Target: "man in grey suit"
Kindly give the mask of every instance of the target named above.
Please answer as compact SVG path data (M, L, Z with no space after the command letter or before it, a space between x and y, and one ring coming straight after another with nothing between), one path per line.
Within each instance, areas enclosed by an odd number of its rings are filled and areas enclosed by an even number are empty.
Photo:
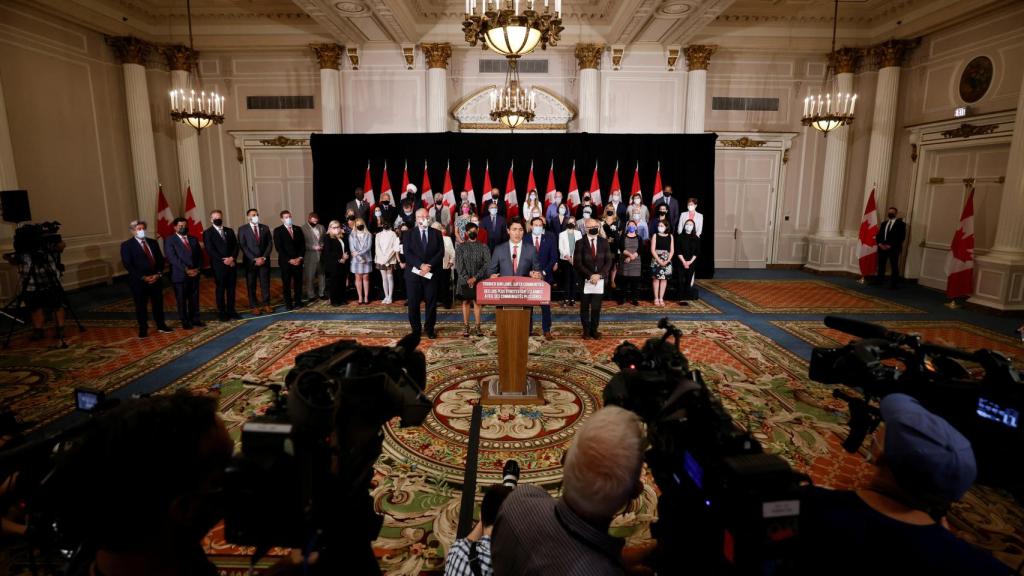
M347 203L346 208L346 213L351 210L358 218L362 218L364 222L370 222L370 208L369 203L364 200L364 190L360 187L355 188L355 199Z
M314 212L310 212L306 221L301 227L306 244L303 265L304 283L307 300L311 302L317 298L325 299L325 275L320 263L320 257L324 244L324 237L325 231L323 225L319 224L318 215ZM314 289L314 278L318 282Z
M257 209L249 209L246 214L247 223L239 227L238 232L239 245L242 251L246 267L246 276L248 296L248 301L253 314L257 315L264 311L269 314L273 311L270 305L270 257L273 246L271 231L268 226L259 222L259 217ZM258 279L262 296L262 308L259 304L256 295L256 283Z

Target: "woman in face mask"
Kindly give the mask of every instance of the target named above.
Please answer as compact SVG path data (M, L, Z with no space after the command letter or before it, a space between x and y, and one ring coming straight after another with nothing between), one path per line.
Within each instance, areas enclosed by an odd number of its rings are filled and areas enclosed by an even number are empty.
M382 229L376 233L374 241L374 257L375 267L379 270L382 282L383 297L382 304L391 304L393 300L394 286L393 272L398 265L399 257L400 241L398 236L393 230L390 222L385 221Z
M521 212L526 218L530 218L534 217L534 212L536 211L538 217L543 214L543 207L538 197L538 193L536 189L531 189L527 194L523 209Z
M457 213L454 226L455 238L455 243L460 244L466 241L466 225L470 223L476 212L475 205L469 201L465 201L460 206Z
M340 222L335 219L329 223L323 249L323 257L324 270L329 292L331 306L340 306L345 304L345 281L348 274L348 267L349 255L345 245Z
M568 224L571 216L567 206L561 200L559 196L556 196L556 200L548 208L547 215L547 229L556 235L561 233Z
M651 262L654 299L654 306L664 306L664 295L667 288L667 284L672 275L673 270L672 265L674 253L674 238L669 232L669 221L667 215L656 222L657 232L654 236L651 245L652 262Z
M622 300L630 302L633 306L638 306L638 294L641 275L641 265L640 252L643 242L639 235L639 228L636 221L630 220L627 224L621 243L622 248L619 266L621 272L623 287Z
M678 252L676 257L678 265L682 267L677 274L679 278L678 285L680 296L680 305L688 305L688 301L697 299L697 291L695 285L695 262L700 252L700 239L696 234L696 226L694 221L688 219L683 224L683 230L676 245Z
M576 275L573 263L575 244L584 235L576 226L576 222L570 217L566 217L565 226L559 236L559 257L562 262L559 271L561 272L564 294L562 307L575 306L576 284Z
M647 223L650 217L648 208L643 204L641 194L637 193L630 198L630 202L627 208L627 220L636 223L637 227L637 232L642 241L646 242L649 237L649 230Z
M373 238L362 219L357 217L353 222L355 227L349 238L351 257L351 271L355 276L356 290L359 304L369 304L369 274L372 268L373 261L372 250Z
M478 226L470 221L466 228L467 241L455 247L455 265L457 293L462 302L464 325L463 337L469 338L470 334L470 306L472 305L475 321L475 336L483 336L481 325L481 307L476 300L476 282L487 277L487 270L490 259L490 253L486 244L478 241Z

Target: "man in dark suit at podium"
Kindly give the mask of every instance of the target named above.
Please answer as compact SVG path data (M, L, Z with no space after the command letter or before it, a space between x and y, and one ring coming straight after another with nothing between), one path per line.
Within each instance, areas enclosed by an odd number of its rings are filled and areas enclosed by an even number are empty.
M607 240L599 236L600 222L592 218L586 220L585 228L586 234L576 244L574 251L574 269L583 286L579 291L580 297L580 314L583 330L582 339L601 339L598 330L603 292L608 289L607 282L612 260ZM595 293L586 293L587 285L592 287L600 282L604 282L603 291Z
M488 269L488 274L493 278L505 276L527 276L537 279L543 278L537 252L533 243L524 241L524 219L516 217L509 220L507 229L508 241L498 245L493 250ZM544 331L547 332L551 329L549 325ZM531 333L532 331L532 311L531 313Z
M142 220L131 222L130 227L134 236L121 244L121 256L123 265L128 272L130 286L134 302L139 330L139 339L148 337L147 303L151 304L153 315L157 328L161 332L172 332L165 322L163 303L163 287L161 280L165 262L158 242L145 236L147 224Z
M212 225L204 231L204 245L209 255L215 278L216 286L216 301L220 321L240 318L235 309L235 300L237 276L237 266L236 259L239 247L237 239L233 230L223 225L223 214L221 210L212 210L210 216Z
M905 223L901 218L897 218L898 212L896 207L892 206L887 209L887 221L880 225L876 237L878 260L878 284L884 283L886 262L890 262L891 268L890 287L896 289L899 276L899 260L905 238L906 230Z
M442 271L442 262L444 254L444 243L440 232L429 227L430 222L426 208L421 208L415 211L415 227L408 230L402 236L402 249L405 262L404 272L407 294L408 316L412 332L418 335L425 328L426 336L431 339L436 338L435 330L437 306L437 280ZM425 326L421 327L420 302L426 302L426 313Z

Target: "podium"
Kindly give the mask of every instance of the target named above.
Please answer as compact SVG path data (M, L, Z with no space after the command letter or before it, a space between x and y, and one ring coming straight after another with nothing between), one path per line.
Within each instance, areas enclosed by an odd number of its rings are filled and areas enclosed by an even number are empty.
M527 374L528 345L531 315L531 306L548 304L550 300L550 285L543 280L517 276L486 279L476 284L477 302L482 305L495 305L498 347L498 375L482 379L481 401L482 405L511 404L544 404L539 384Z

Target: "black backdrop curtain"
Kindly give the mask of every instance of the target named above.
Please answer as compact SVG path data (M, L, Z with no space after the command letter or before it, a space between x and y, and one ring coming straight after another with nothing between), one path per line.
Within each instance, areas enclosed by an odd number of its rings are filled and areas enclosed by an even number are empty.
M645 204L650 205L656 173L660 165L663 186L672 186L681 211L685 211L687 197L696 197L704 217L697 274L699 278L711 278L714 271L714 190L715 134L530 134L411 133L407 134L311 134L311 144L314 172L314 207L323 221L343 218L346 203L353 199L354 189L363 185L369 160L374 193L379 200L385 161L394 204L400 196L404 168L408 167L410 181L422 192L423 166L427 165L432 191L443 193L445 170L449 168L456 198L462 190L468 161L477 206L483 191L485 165L489 170L491 183L504 195L509 167L513 165L518 201L523 204L532 161L540 200L544 197L549 172L553 162L556 188L568 198L570 175L574 165L581 198L588 191L596 162L603 203L607 202L615 169L618 164L623 201L628 201L637 165Z

